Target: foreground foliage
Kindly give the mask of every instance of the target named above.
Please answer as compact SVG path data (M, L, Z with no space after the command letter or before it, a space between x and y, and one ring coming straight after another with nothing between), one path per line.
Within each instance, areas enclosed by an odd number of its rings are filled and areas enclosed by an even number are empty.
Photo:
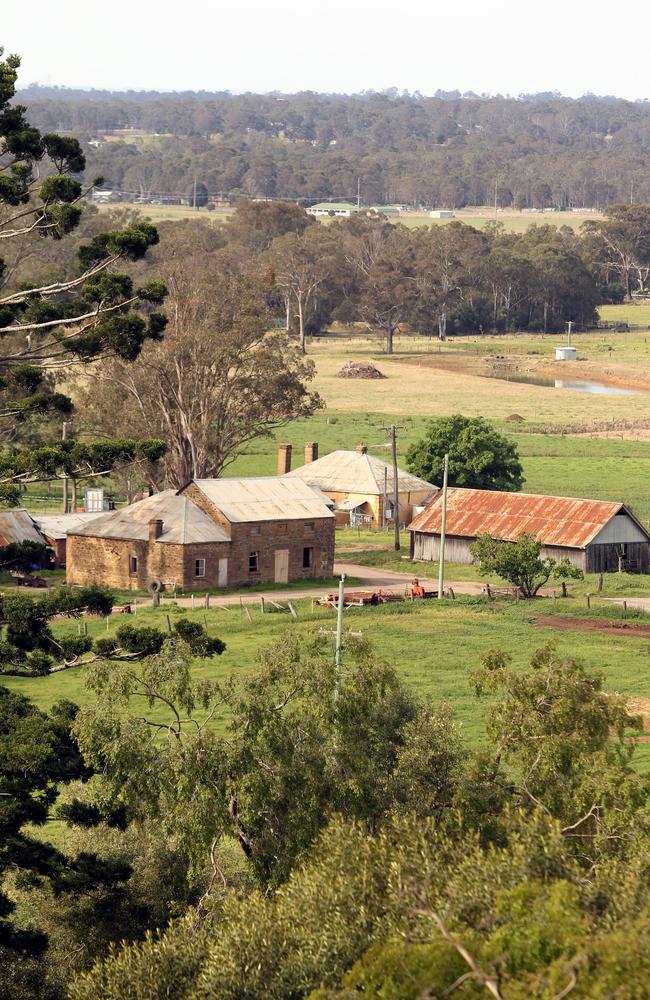
M379 824L344 814L330 820L309 852L294 864L287 880L270 894L257 889L238 891L224 870L220 890L209 905L210 917L196 910L159 937L115 952L72 985L72 998L165 997L172 983L177 997L230 998L350 998L359 994L385 998L457 995L515 1000L532 997L556 1000L567 995L635 1000L645 995L644 942L648 927L648 781L632 771L634 719L628 716L622 699L603 693L601 678L588 674L577 661L559 659L551 646L537 652L527 674L514 673L500 652L488 653L473 679L478 694L489 690L498 697L489 713L490 749L468 756L454 754L454 767L440 770L440 755L426 763L417 753L404 774L426 776L412 798L389 802ZM435 773L441 786L429 806L423 792ZM304 802L301 811L306 823L310 814Z

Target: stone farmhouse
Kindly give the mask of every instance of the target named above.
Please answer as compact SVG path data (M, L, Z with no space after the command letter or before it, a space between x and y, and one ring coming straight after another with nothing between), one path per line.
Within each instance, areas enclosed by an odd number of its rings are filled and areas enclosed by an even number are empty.
M368 453L366 445L360 444L355 451L338 450L318 459L318 443L310 442L305 447L305 464L291 472L291 445L280 445L278 460L278 472L288 478L298 479L321 491L335 503L336 524L340 525L363 524L373 527L381 527L394 521L393 467L388 463ZM414 511L432 496L437 487L405 471L398 469L398 515L400 523L408 523L414 515Z
M300 480L285 480L274 476L242 479L194 480L178 491L167 490L98 517L91 522L67 533L67 583L84 585L93 582L128 590L199 590L218 587L232 589L272 582L283 583L333 575L335 517L318 495Z
M449 562L470 564L473 560L469 547L480 532L501 540L515 541L522 532L533 533L543 544L541 555L559 561L567 557L572 564L586 572L614 572L619 570L646 573L650 572L650 534L622 503L506 492L452 488L448 491L445 556ZM422 512L417 515L409 526L411 559L436 561L439 557L442 520L442 491L439 491Z

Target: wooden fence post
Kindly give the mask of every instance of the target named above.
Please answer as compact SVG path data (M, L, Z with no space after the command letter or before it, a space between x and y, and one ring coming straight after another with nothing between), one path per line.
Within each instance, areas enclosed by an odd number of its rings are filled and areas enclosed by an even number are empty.
M264 614L266 609L265 608L265 601L264 597L260 594L260 605L261 613Z
M588 593L586 595L586 605L588 609L591 607L590 601L591 597L591 595L592 594Z
M599 573L598 576L598 584L597 588L599 593L601 593L603 589L603 573Z
M172 629L171 620L169 614L166 614L167 631L171 634L172 633Z

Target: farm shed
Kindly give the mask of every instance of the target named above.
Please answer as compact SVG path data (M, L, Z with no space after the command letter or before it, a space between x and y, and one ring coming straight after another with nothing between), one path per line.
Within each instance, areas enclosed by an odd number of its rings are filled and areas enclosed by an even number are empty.
M310 486L318 488L336 503L336 524L367 523L380 528L387 520L392 521L394 496L393 489L393 467L386 462L368 453L365 445L359 445L355 451L338 450L286 473L285 478L301 479ZM436 489L433 485L407 472L398 469L399 522L407 522L411 519L414 505L420 504L427 500ZM306 448L306 456L318 453L311 443Z
M100 511L96 513L83 512L49 515L35 514L33 519L48 545L53 549L56 567L65 567L66 561L67 536L69 531L82 526L95 518L102 516Z
M505 492L451 488L448 493L445 556L448 561L468 564L472 562L470 546L479 533L487 533L497 539L515 541L522 532L531 532L543 543L542 556L560 560L567 557L576 567L589 572L613 572L619 569L646 573L650 571L650 534L622 503ZM411 559L436 561L439 557L442 516L442 494L440 490L422 512L417 515L409 526Z
M68 533L67 582L81 584L96 582L128 590L144 589L153 582L162 589L235 588L269 582L281 583L332 574L334 551L334 515L311 489L301 482L290 483L277 477L193 481L177 492L171 489L144 499L120 510L104 514Z
M306 209L307 213L316 217L323 217L332 216L340 218L349 217L359 211L358 207L352 203L336 202L322 202L314 205Z
M28 541L40 544L47 544L40 532L37 525L32 517L25 509L17 508L18 509L0 511L0 548L12 544L17 544Z

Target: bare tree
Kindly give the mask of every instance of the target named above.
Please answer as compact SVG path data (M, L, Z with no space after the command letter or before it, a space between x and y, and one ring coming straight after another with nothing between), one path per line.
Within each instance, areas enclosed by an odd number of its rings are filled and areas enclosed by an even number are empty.
M321 404L318 396L306 388L314 373L313 365L296 354L284 332L269 332L271 317L267 304L268 273L251 270L244 257L222 252L205 255L177 254L170 238L167 259L160 267L168 288L168 329L164 342L148 345L136 363L126 365L118 361L93 367L81 390L88 421L94 430L116 433L116 425L133 436L158 436L168 444L163 464L166 483L178 487L194 478L218 476L248 442L297 417L311 414ZM163 483L153 471L152 478L159 487Z

